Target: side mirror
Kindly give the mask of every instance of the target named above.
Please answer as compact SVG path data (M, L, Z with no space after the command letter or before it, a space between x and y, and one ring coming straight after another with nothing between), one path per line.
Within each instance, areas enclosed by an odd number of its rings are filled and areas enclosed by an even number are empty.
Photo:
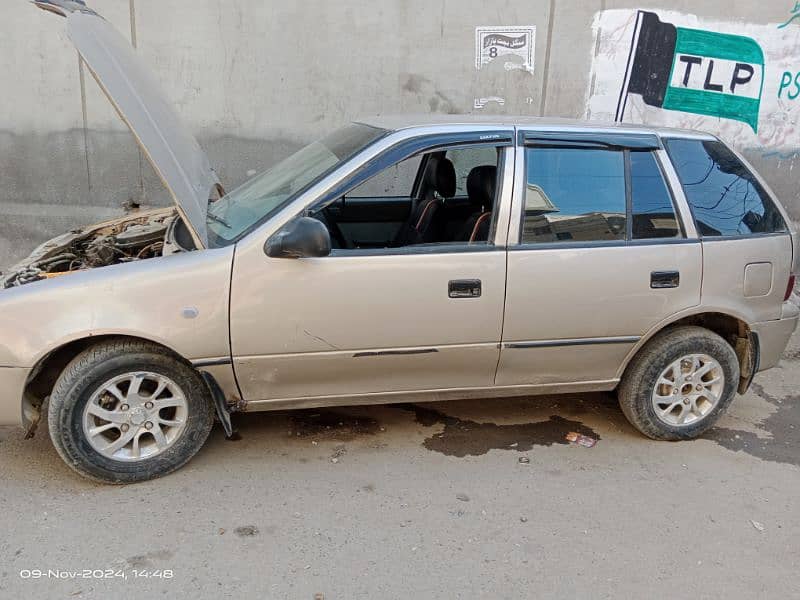
M264 249L267 256L275 258L289 258L322 257L330 255L332 249L330 234L326 226L318 220L310 217L303 217L291 223L275 234L266 243Z

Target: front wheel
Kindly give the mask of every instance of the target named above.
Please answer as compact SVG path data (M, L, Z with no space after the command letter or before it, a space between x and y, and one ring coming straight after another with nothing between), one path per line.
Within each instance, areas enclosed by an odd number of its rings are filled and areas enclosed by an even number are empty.
M57 381L50 398L48 420L51 438L58 452L68 465L84 476L106 483L130 483L155 478L176 470L190 460L206 441L213 424L213 403L207 386L196 371L164 349L144 342L125 340L115 340L101 343L86 350L68 365Z
M665 440L681 440L694 438L711 428L734 399L740 376L740 370L737 357L731 345L718 335L702 327L686 326L667 330L649 341L634 358L626 371L618 391L620 406L627 419L641 432L652 439Z

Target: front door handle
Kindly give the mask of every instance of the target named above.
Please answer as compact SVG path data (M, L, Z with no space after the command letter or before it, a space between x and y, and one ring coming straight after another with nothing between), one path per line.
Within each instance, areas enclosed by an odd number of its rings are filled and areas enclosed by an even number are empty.
M469 279L467 280L450 280L448 286L448 292L449 298L476 298L481 297L482 291L482 284L481 280L475 279Z
M660 289L675 288L679 287L680 281L680 275L679 271L658 271L651 273L650 287L653 289Z

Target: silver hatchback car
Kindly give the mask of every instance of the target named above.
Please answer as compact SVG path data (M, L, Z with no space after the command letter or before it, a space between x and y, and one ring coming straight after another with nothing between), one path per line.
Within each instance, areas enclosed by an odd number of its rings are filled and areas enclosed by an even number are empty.
M764 183L742 158L713 136L696 132L505 117L482 119L467 116L366 119L331 133L227 194L195 138L186 130L129 44L92 10L74 2L42 0L37 4L65 16L71 40L133 133L175 200L175 208L136 213L50 240L5 275L0 300L0 424L20 424L31 434L45 415L55 447L70 467L95 480L124 483L160 476L184 465L206 441L216 415L230 433L230 413L305 407L617 390L624 415L645 435L660 440L690 439L704 433L757 373L776 365L798 321L798 309L787 300L794 286L797 252L789 218Z

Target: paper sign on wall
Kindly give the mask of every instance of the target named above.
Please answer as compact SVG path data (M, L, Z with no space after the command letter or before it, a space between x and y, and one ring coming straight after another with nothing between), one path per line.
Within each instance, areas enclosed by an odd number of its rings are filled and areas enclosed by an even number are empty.
M509 70L524 70L533 73L534 63L535 39L535 26L486 26L476 27L475 36L476 40L475 57L476 69L480 70L497 60L503 61L504 69Z

